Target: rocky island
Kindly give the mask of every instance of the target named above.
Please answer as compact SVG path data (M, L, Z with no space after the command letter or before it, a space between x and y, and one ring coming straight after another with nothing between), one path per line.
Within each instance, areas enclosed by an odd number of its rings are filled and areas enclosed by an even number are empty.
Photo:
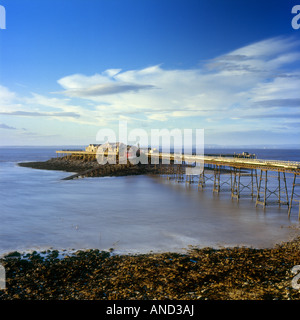
M46 161L17 163L19 166L46 170L59 170L69 172L78 173L70 177L92 177L115 176L137 175L144 174L154 174L159 172L155 165L147 164L140 164L135 165L131 163L129 159L127 159L127 164L118 164L120 163L112 164L107 163L101 166L96 159L96 154L98 145L89 145L85 151L71 150L67 150L57 151L59 156L57 158L53 158ZM125 145L118 143L114 144L106 143L106 152L108 152L115 155L118 160L119 151L123 148L129 149L134 147ZM136 147L135 152L139 151ZM129 151L126 156L129 157Z
M32 168L36 169L51 170L58 170L75 173L78 173L78 176L89 177L118 176L134 175L147 174L153 174L158 173L158 169L153 165L134 165L128 162L127 164L111 164L99 165L96 160L79 160L75 158L69 157L62 157L58 158L53 158L49 160L45 161L37 162L30 162L18 163L19 166Z

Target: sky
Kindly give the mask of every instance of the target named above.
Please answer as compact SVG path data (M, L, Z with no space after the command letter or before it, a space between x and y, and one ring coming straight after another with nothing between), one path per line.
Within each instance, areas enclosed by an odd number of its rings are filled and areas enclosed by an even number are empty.
M0 4L5 8L6 28L0 30L0 146L43 145L86 145L99 142L96 135L100 129L109 128L117 132L120 121L127 122L128 130L143 129L150 135L152 129L193 129L204 129L205 145L236 146L264 146L275 145L300 147L300 29L292 28L292 19L298 19L292 12L293 7L300 4L299 0L87 0L0 0Z

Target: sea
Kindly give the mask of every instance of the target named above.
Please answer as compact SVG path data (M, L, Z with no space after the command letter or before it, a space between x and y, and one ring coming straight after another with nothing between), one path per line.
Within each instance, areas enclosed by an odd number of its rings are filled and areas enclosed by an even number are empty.
M112 250L116 254L131 254L157 252L183 252L194 247L212 247L216 248L238 246L261 248L271 247L278 243L291 240L300 234L297 204L289 218L286 206L271 205L264 208L255 205L255 199L246 196L241 198L239 202L231 198L230 191L225 188L218 194L212 192L212 181L208 181L206 187L200 191L196 184L179 183L162 176L134 176L87 178L68 180L61 180L71 174L70 172L42 170L20 167L18 162L44 161L56 156L55 151L63 147L0 147L0 256L12 251L24 252L49 250L72 251L82 249ZM300 161L300 150L258 149L208 149L209 154L238 153L245 151L256 154L258 158L296 161ZM275 174L268 184L269 189L275 188L278 181ZM288 175L287 179L290 193L292 176Z

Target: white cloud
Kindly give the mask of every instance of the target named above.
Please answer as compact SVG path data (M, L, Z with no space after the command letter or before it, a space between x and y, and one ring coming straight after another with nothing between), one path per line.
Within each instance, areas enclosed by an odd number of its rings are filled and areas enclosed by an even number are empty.
M200 67L189 69L164 69L162 65L156 65L137 70L108 69L102 72L91 75L75 74L66 76L58 80L62 90L47 96L33 93L26 97L18 97L15 93L0 85L0 111L7 114L18 115L53 117L60 121L66 121L84 125L103 126L119 119L131 119L138 126L147 122L153 125L171 120L180 126L180 121L197 121L198 126L214 132L228 131L271 130L285 113L286 108L292 108L285 118L290 120L300 98L300 71L293 68L294 62L299 63L300 59L299 47L300 42L292 38L277 37L258 42L232 51L211 60ZM272 119L267 116L266 109L272 109Z
M16 97L15 93L10 91L9 89L5 87L0 85L0 98L1 103L5 104L6 103L11 103Z
M102 117L108 118L112 115L126 115L143 114L147 120L166 121L171 118L199 117L204 118L233 118L237 111L243 113L255 103L262 100L287 99L294 99L299 98L300 79L296 73L287 72L284 68L294 62L300 60L300 55L296 50L300 42L290 38L277 37L258 42L233 51L212 60L201 68L189 69L166 70L160 65L153 66L138 70L123 71L119 69L109 69L100 74L89 76L76 74L61 78L58 82L65 90L61 92L70 98L75 97L91 101L97 104L96 109Z
M87 76L80 74L73 74L75 75L67 76L58 80L58 82L63 88L68 89L76 89L87 88L92 86L96 84L106 83L111 78L104 75L102 75L96 74L92 76Z
M20 108L21 104L19 102L18 104L18 99L16 93L13 92L6 87L0 85L0 111L8 111Z
M259 59L268 60L273 57L284 54L293 50L297 48L300 44L299 40L295 40L294 38L288 37L276 37L264 40L251 44L235 50L230 53L236 55L241 55L247 57L251 59L257 58Z
M253 101L260 101L278 99L300 99L300 74L297 78L295 73L295 77L283 77L285 78L280 77L272 79L269 81L262 82L256 85L250 92L252 96Z

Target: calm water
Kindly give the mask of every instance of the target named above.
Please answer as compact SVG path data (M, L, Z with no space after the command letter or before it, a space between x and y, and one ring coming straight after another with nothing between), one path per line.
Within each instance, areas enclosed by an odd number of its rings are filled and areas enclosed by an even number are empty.
M16 162L25 161L47 160L55 155L56 148L0 148L0 254L14 250L26 250L54 248L59 249L78 249L91 248L108 249L113 247L118 252L179 251L191 245L214 247L240 245L259 247L268 247L278 242L288 240L299 233L299 223L297 219L297 209L288 220L286 207L269 206L265 211L260 207L255 209L255 202L242 198L239 204L230 199L230 193L225 191L218 195L213 195L210 184L204 191L198 191L196 185L189 186L157 177L146 176L91 178L64 181L60 179L71 174L65 172L40 170L18 167ZM246 150L256 153L259 158L265 158L300 161L300 150ZM241 150L215 150L209 149L209 153L227 153Z

